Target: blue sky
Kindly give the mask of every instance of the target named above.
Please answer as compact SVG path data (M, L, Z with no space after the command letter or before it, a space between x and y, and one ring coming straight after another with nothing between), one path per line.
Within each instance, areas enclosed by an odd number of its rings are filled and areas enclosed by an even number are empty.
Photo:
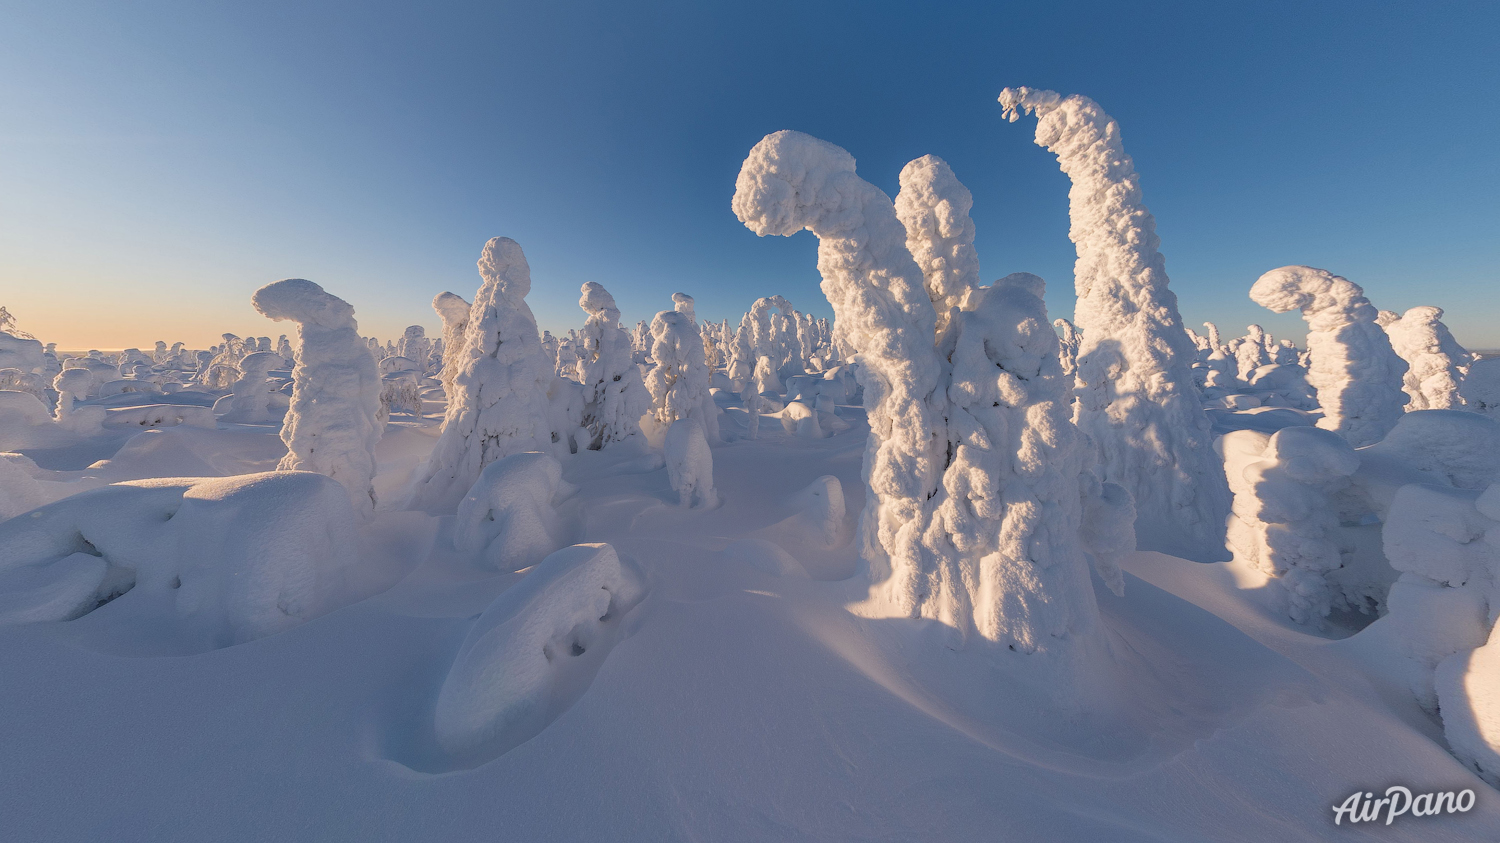
M1379 308L1443 305L1458 339L1474 347L1500 347L1500 108L1500 3L723 3L646 4L102 3L9 1L0 16L0 299L31 332L68 348L140 346L161 338L205 345L222 332L263 335L285 331L254 313L249 294L279 277L309 277L354 304L364 333L393 337L407 324L438 325L427 303L443 289L472 297L479 249L489 236L508 235L524 245L533 269L532 306L544 328L579 326L578 285L592 279L612 290L630 324L668 306L675 290L695 295L702 318L737 318L755 297L782 293L801 309L832 316L818 288L813 236L757 239L729 211L737 167L756 140L783 127L806 131L850 149L864 177L894 195L901 165L928 152L944 157L973 192L982 271L988 279L1024 269L1047 278L1052 312L1071 315L1073 249L1067 238L1067 183L1051 154L1032 144L1033 121L1005 124L994 98L1008 84L1090 95L1118 119L1158 224L1169 273L1189 324L1212 318L1234 334L1256 320L1279 335L1301 337L1300 320L1260 310L1245 295L1260 272L1292 262L1321 266L1362 284Z

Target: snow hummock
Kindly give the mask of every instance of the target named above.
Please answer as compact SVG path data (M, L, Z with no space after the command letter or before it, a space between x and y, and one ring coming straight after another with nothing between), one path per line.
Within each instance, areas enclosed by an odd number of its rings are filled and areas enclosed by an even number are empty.
M617 621L641 598L642 586L622 564L609 544L583 544L566 547L546 557L521 580L494 600L473 625L441 687L435 713L435 735L442 748L456 757L480 760L499 755L539 733L583 690L591 676L579 672L598 669L599 658L582 659L591 649L608 649Z
M1103 479L1120 484L1135 497L1138 515L1137 532L1141 546L1205 562L1222 560L1230 499L1222 468L1211 447L1210 424L1199 401L1191 371L1196 355L1170 289L1153 217L1142 201L1139 177L1123 147L1118 123L1087 97L1021 87L1004 89L999 100L1012 123L1023 112L1037 115L1036 143L1057 154L1061 169L1070 177L1070 238L1076 246L1075 282L1078 296L1074 322L1082 335L1077 355L1078 398L1074 419L1101 449Z
M1311 357L1306 380L1316 391L1323 415L1317 422L1318 427L1340 433L1356 448L1378 442L1400 419L1408 398L1401 390L1407 366L1392 348L1385 331L1377 324L1378 313L1357 284L1321 269L1305 266L1286 266L1263 274L1250 289L1251 300L1279 314L1299 309L1308 325L1307 347Z
M553 504L574 490L561 479L561 466L556 458L545 453L527 452L507 456L486 467L473 487L459 504L453 527L453 543L459 551L481 557L483 566L497 571L508 572L528 567L562 546L565 531Z
M372 515L376 501L372 481L376 471L374 451L382 430L378 418L381 384L376 365L359 336L352 306L325 291L318 284L302 279L288 279L265 286L256 292L252 302L259 312L275 321L290 320L299 326L294 346L293 395L280 433L289 450L279 469L314 471L333 478L347 489L358 513Z

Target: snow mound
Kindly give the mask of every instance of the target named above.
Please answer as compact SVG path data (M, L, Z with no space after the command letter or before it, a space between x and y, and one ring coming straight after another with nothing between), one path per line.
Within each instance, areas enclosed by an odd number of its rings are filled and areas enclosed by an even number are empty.
M845 500L842 486L837 478L831 475L825 475L815 479L811 484L796 495L793 500L793 505L798 507L803 518L832 545L839 538L846 513Z
M0 625L47 621L71 620L94 608L98 600L97 592L109 565L98 557L80 552L46 564L25 566L0 573Z
M96 608L70 599L83 593L83 570L91 571L94 603L146 625L157 622L152 616L164 602L185 634L210 648L241 643L284 631L352 600L348 579L358 559L354 512L342 486L318 473L280 471L213 479L189 478L136 481L90 490L35 510L28 517L0 522L0 592L31 607L25 617L61 621ZM82 553L101 563L83 568L79 561L59 563ZM40 614L43 601L50 609L45 619ZM44 591L57 599L41 601Z
M1465 406L1469 409L1492 417L1500 415L1500 356L1475 361L1465 375L1460 386L1460 393Z
M1405 414L1387 436L1368 450L1372 453L1387 455L1422 473L1432 476L1435 481L1466 489L1483 489L1500 478L1500 423L1479 414L1457 410L1415 410Z
M475 622L443 683L435 710L435 734L440 747L457 758L495 757L537 735L581 694L602 662L598 656L584 661L584 655L611 647L618 621L642 597L642 588L635 576L623 566L609 544L583 544L566 547L548 556L513 587L499 595Z
M481 556L485 567L504 572L516 571L534 564L563 545L563 529L554 506L555 501L572 493L574 488L561 479L561 465L553 456L537 452L526 452L508 456L487 466L469 492L459 504L454 524L453 541L457 550Z

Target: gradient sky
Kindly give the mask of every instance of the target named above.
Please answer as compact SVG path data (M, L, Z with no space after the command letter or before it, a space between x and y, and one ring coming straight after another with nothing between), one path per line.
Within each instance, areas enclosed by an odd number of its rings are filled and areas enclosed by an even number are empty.
M805 311L832 316L818 288L814 237L756 238L730 212L735 175L748 150L769 131L796 128L848 148L864 177L894 196L902 164L928 152L944 157L973 192L982 272L987 280L1025 269L1047 278L1053 315L1071 315L1073 249L1067 238L1067 183L1051 154L1033 144L1034 120L1005 124L995 97L1008 84L1090 95L1118 120L1161 234L1169 274L1189 325L1213 318L1232 336L1257 321L1280 336L1302 337L1299 318L1269 314L1246 298L1259 273L1292 262L1323 267L1358 282L1381 309L1439 304L1461 343L1500 348L1500 47L1500 3L680 3L98 3L9 0L0 11L0 300L31 333L66 348L146 346L158 339L206 346L224 332L272 336L286 331L250 308L252 291L282 277L307 277L354 304L363 333L392 338L410 323L438 329L428 302L444 289L471 298L479 282L474 263L486 238L505 234L524 245L534 273L530 302L543 328L581 326L578 285L592 279L613 291L629 324L668 307L674 290L696 296L700 318L737 318L755 297L780 293Z

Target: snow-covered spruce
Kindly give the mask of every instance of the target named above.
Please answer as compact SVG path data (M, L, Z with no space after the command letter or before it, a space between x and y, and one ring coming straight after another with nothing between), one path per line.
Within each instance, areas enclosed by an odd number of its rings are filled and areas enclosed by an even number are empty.
M713 482L713 460L703 427L696 418L684 417L672 422L664 437L664 456L670 484L678 494L681 506L714 508L718 505L718 494Z
M699 420L709 442L719 442L718 410L709 391L710 375L705 360L702 341L697 324L688 314L676 310L659 312L651 323L651 355L656 364L645 377L645 385L651 396L651 411L657 423L665 427L679 419L694 418Z
M1403 388L1410 400L1406 410L1447 409L1461 409L1464 403L1460 393L1460 384L1472 359L1470 354L1458 343L1442 320L1443 309L1431 306L1420 306L1409 309L1401 316L1388 312L1391 318L1379 319L1389 338L1393 349L1409 366L1403 380Z
M1305 380L1315 389L1323 414L1317 427L1338 432L1356 448L1377 442L1401 419L1407 399L1401 388L1407 365L1394 351L1385 332L1376 322L1378 314L1358 285L1324 270L1305 266L1285 266L1263 274L1251 288L1250 299L1278 314L1299 309L1308 326L1307 346L1311 360Z
M503 572L517 571L534 564L564 544L564 532L554 506L555 502L576 490L561 479L561 466L555 457L537 451L510 455L487 466L458 506L453 528L453 543L457 550L479 557L484 567Z
M553 374L553 363L544 359L535 319L525 299L531 288L530 269L520 245L508 238L496 237L487 242L477 265L483 282L475 296L462 348L447 364L455 367L442 432L428 460L417 470L409 499L413 507L437 511L452 508L475 483L484 467L510 454L532 451L553 452L547 385Z
M1081 478L1068 459L1082 459L1070 434L1056 338L1029 283L1004 283L976 298L973 311L962 314L952 379L936 347L936 317L922 271L907 249L908 236L889 197L856 175L854 160L844 149L800 133L785 131L769 135L754 147L739 173L733 207L741 221L758 234L792 235L805 228L818 236L822 289L835 310L837 327L861 356L859 375L871 429L865 454L866 508L862 518L863 552L873 571L873 603L899 616L936 618L958 630L1022 651L1066 649L1097 631L1097 613L1080 536Z
M1076 376L1076 364L1078 352L1081 345L1081 336L1075 325L1065 318L1059 317L1053 323L1059 334L1059 354L1063 372L1067 377L1072 378Z
M580 365L584 407L582 421L589 434L588 448L596 450L640 433L640 418L651 410L651 399L633 357L631 338L619 325L620 313L613 298L602 285L592 282L582 284L579 306L588 314L581 336L583 347Z
M1286 427L1269 436L1252 430L1234 431L1219 440L1234 497L1227 538L1237 563L1248 565L1271 578L1270 582L1278 589L1278 607L1298 623L1314 623L1345 602L1328 576L1343 565L1338 533L1340 524L1337 497L1361 463L1351 445L1335 433L1315 427Z
M1021 87L1005 89L998 98L1011 122L1023 111L1037 115L1036 143L1054 152L1070 181L1070 237L1077 250L1075 323L1083 335L1077 359L1078 392L1074 421L1099 445L1104 479L1125 487L1136 500L1140 546L1204 562L1225 559L1225 521L1231 504L1223 470L1212 449L1210 427L1195 388L1192 368L1197 352L1189 340L1168 280L1153 217L1142 202L1139 178L1122 145L1118 123L1089 98Z
M364 516L372 515L376 501L372 481L377 469L374 452L382 431L378 417L381 382L376 366L358 332L352 306L305 279L286 279L263 287L252 296L257 311L274 321L291 320L299 326L294 346L293 392L280 436L289 448L278 469L313 471L334 478L348 490L357 512Z
M441 340L443 365L440 374L440 379L446 394L451 394L451 385L458 368L457 361L462 359L471 305L460 296L451 292L443 292L433 298L432 307L442 321L443 333Z

